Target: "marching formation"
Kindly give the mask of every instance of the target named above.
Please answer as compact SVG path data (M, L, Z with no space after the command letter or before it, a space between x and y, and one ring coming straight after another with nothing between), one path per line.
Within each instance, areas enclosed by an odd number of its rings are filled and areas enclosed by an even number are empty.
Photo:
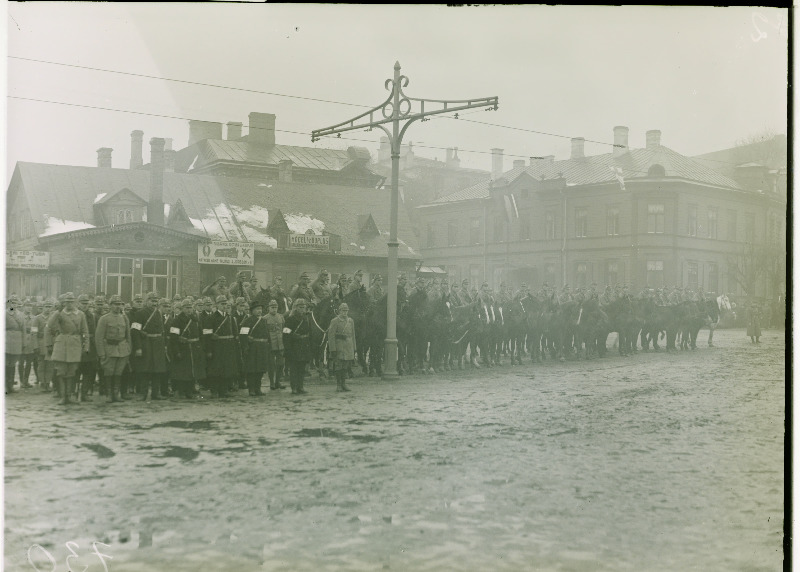
M321 270L313 281L305 271L286 294L279 275L268 288L261 287L243 272L230 287L223 276L201 290L201 296L166 299L154 291L127 304L118 296L76 296L69 292L40 303L11 296L6 303L6 393L13 392L16 373L22 388L28 388L32 370L42 391L53 392L64 403L91 400L95 390L109 402L132 399L195 398L206 392L213 397L223 397L246 388L250 396L262 396L262 379L268 378L270 390L284 390L283 380L288 378L292 394L305 394L304 379L314 367L321 377L335 376L338 391L349 391L347 384L357 363L367 375L381 375L386 322L386 294L379 274L367 288L362 271L340 277L332 287L329 272ZM517 365L525 355L534 361L604 357L609 333L618 333L619 354L661 349L660 339L668 350L696 348L699 329L709 327L709 347L722 310L733 310L727 296L693 292L685 288L647 289L633 296L625 286L556 289L545 283L535 294L524 283L515 293L503 282L496 293L484 282L478 290L465 280L459 285L443 280L417 278L412 287L401 274L397 286L398 373L500 365L504 356ZM748 333L755 344L760 336L759 313L750 307Z

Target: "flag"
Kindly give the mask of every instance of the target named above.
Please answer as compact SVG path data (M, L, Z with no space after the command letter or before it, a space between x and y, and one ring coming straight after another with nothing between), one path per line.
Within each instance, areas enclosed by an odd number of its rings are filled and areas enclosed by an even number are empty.
M513 194L504 195L504 203L507 221L510 223L515 219L519 219L519 215L515 198Z
M623 176L623 172L621 168L614 166L608 166L620 184L621 190L625 191L625 186Z

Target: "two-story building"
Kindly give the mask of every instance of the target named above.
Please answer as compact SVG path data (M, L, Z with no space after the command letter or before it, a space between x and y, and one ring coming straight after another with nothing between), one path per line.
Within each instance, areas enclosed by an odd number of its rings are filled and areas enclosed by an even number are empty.
M742 165L734 179L661 145L661 131L647 131L645 148L629 148L627 127L614 127L614 152L585 157L583 138L573 138L571 158L557 161L552 157L514 162L514 168L487 182L448 195L418 209L422 233L420 237L424 264L445 267L452 279L468 278L474 285L486 281L496 289L503 280L517 287L523 282L538 288L541 284L578 286L627 284L634 289L680 285L696 290L743 293L742 258L756 246L785 259L786 186L785 179L752 177L750 171L762 168ZM753 279L750 295L766 296L781 286L763 272Z

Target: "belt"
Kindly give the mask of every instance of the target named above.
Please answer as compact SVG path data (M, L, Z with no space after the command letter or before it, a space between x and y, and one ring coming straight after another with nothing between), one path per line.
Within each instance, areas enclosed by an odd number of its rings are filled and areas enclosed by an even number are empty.
M150 338L163 337L163 334L153 334L145 333L145 336Z
M235 337L232 335L228 336L219 336L215 339L219 340L223 340L232 339Z
M200 341L199 338L194 338L190 339L184 338L179 338L179 341L182 343L196 342Z
M253 342L270 342L270 340L268 339L264 339L250 338L250 341Z

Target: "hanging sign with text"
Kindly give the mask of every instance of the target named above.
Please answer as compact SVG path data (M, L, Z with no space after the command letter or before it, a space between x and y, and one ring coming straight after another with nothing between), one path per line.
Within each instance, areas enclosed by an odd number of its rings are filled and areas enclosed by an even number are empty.
M6 266L10 269L38 269L45 270L49 268L50 260L50 253L38 251L13 251L7 250L7 259Z
M288 235L288 249L309 250L315 250L326 251L330 249L330 237L326 235L298 234L292 233Z
M198 244L198 262L201 264L212 264L242 266L254 266L254 243L228 242L209 242L211 243Z

